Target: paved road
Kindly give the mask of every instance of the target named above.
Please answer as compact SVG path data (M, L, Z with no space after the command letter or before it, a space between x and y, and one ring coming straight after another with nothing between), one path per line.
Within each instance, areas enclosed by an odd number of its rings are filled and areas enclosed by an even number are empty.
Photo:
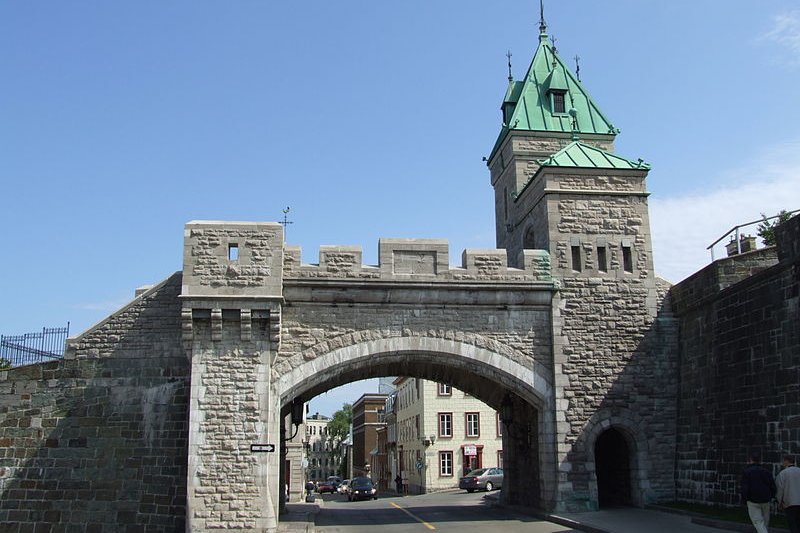
M484 493L447 492L420 496L380 498L376 501L348 502L344 496L324 494L320 511L316 518L316 533L427 533L431 531L464 533L497 531L503 533L560 533L573 532L577 530L491 507L483 500Z

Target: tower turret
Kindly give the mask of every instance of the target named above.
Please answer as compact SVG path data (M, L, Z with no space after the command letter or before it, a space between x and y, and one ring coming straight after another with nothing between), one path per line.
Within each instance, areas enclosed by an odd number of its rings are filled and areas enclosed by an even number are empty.
M583 143L611 152L615 136L619 132L591 97L586 89L558 55L554 45L550 43L542 15L537 49L524 78L516 81L509 76L509 84L501 106L502 116L502 127L488 160L491 176L491 183L495 191L496 217L496 241L498 247L515 251L508 256L511 263L515 262L516 252L523 244L515 242L514 229L519 223L519 214L514 212L513 204L516 197L539 169L539 160L555 154L579 137Z

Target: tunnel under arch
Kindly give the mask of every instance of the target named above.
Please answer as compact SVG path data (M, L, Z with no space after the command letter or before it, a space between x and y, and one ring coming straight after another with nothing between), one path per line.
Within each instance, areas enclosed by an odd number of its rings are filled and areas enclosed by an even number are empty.
M364 379L394 375L400 375L447 383L481 400L499 412L503 403L510 417L504 421L506 429L503 436L504 464L506 479L501 498L507 503L548 509L555 496L555 424L553 390L542 369L533 369L505 355L459 341L426 337L393 337L359 343L334 350L314 359L293 367L273 382L273 392L280 399L281 417L288 415L293 401L307 401L321 393L343 384Z

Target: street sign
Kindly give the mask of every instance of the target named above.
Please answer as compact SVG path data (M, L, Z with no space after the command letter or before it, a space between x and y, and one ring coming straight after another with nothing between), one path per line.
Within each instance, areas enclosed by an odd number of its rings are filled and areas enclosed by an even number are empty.
M250 451L254 453L261 453L265 452L270 453L275 452L276 447L275 444L250 444Z

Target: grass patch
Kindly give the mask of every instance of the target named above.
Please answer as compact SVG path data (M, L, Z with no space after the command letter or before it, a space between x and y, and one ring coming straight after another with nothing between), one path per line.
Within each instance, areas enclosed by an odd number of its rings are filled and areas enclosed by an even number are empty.
M709 518L747 524L751 523L746 507L726 507L704 504L681 502L668 502L659 504L660 506L697 514ZM770 526L774 526L784 528L789 528L784 514L770 514Z

